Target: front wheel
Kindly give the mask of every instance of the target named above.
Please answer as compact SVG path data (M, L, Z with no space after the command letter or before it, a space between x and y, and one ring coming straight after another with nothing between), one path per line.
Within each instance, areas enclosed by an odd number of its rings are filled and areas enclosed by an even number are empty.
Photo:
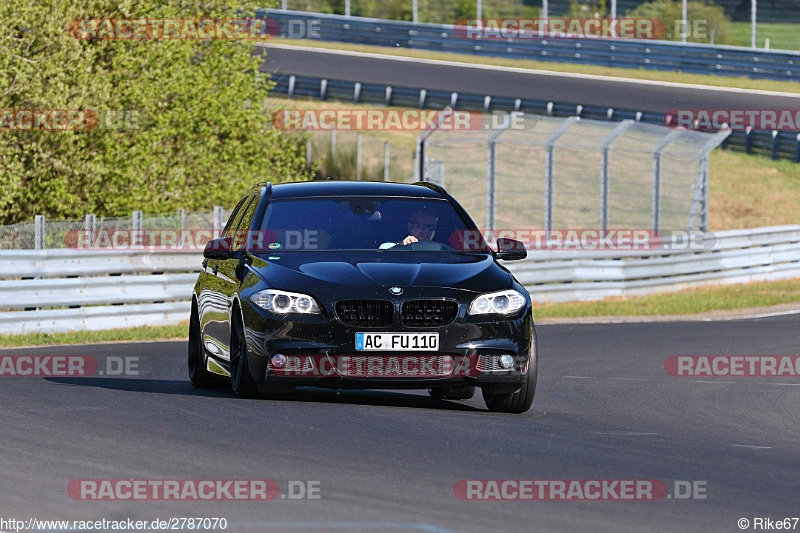
M500 412L518 414L528 411L534 398L538 374L538 343L535 330L532 325L531 337L530 356L527 373L524 381L520 389L512 393L489 393L482 391L484 400L489 410L495 412Z
M500 412L518 414L528 411L532 403L534 397L536 382L535 374L529 371L521 388L515 392L511 393L488 393L482 390L484 400L489 410L495 412Z
M236 395L242 398L254 398L258 397L258 389L249 369L247 353L247 344L244 332L244 327L241 317L237 316L231 316L231 325L230 359L231 379L231 386ZM234 313L239 313L235 308Z

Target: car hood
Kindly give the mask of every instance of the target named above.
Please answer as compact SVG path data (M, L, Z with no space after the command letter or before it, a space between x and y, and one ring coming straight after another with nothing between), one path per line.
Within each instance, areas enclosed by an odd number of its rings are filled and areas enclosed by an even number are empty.
M264 255L255 256L251 267L274 288L298 292L313 292L314 288L327 290L352 287L361 289L371 287L445 287L470 291L478 293L511 288L511 275L505 268L497 264L491 255L438 252L345 252L341 253L323 252L292 252L274 256Z

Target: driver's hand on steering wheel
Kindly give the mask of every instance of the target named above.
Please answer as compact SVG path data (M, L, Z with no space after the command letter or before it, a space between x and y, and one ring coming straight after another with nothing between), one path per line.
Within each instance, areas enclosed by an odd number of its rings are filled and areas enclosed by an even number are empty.
M413 243L419 242L418 238L412 235L410 235L403 239L403 241L399 244L403 245L407 245Z

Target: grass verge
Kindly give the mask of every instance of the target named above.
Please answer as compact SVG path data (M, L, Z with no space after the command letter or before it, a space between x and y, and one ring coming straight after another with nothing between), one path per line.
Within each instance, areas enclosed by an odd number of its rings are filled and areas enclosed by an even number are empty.
M666 82L681 83L722 87L800 93L800 83L796 82L751 79L742 77L705 75L689 73L576 64L469 55L446 52L436 52L396 47L389 47L297 39L275 38L269 43L370 53L394 55L395 56L460 62L485 65L491 65L559 72L596 75Z
M648 296L625 298L615 298L591 302L578 302L534 305L534 315L536 319L565 317L570 318L600 316L642 316L695 314L716 311L756 308L789 303L800 303L800 278L784 281L758 282L711 288L700 288L670 293Z
M188 334L188 325L176 325L172 326L164 326L142 327L93 331L83 331L56 333L35 333L20 335L0 335L0 348L9 348L25 346L67 344L85 344L120 341L142 341L172 339L185 339Z
M800 41L797 37L798 24L788 23L757 23L757 47L764 48L766 39L770 39L770 49L775 50L800 50ZM732 33L738 45L749 47L751 44L751 26L749 22L734 22L732 25Z

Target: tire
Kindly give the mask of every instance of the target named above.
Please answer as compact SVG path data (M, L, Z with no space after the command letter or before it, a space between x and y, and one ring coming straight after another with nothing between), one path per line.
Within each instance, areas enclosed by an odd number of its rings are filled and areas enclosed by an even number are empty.
M516 414L520 414L528 411L534 398L538 372L538 358L535 328L532 333L533 343L528 371L522 387L517 391L512 393L496 394L489 393L482 391L483 398L487 406L490 411Z
M247 353L247 344L244 333L244 326L241 318L239 314L238 308L234 307L232 311L231 324L230 361L231 377L231 386L236 395L241 398L255 398L259 397L258 389L249 369Z
M214 376L207 369L202 340L199 315L196 304L193 302L191 311L190 320L188 346L188 368L190 381L195 388L205 389L211 387L214 383Z
M453 386L449 386L429 388L428 391L431 397L442 400L465 400L470 399L474 396L476 388L475 386L467 385L457 385Z

